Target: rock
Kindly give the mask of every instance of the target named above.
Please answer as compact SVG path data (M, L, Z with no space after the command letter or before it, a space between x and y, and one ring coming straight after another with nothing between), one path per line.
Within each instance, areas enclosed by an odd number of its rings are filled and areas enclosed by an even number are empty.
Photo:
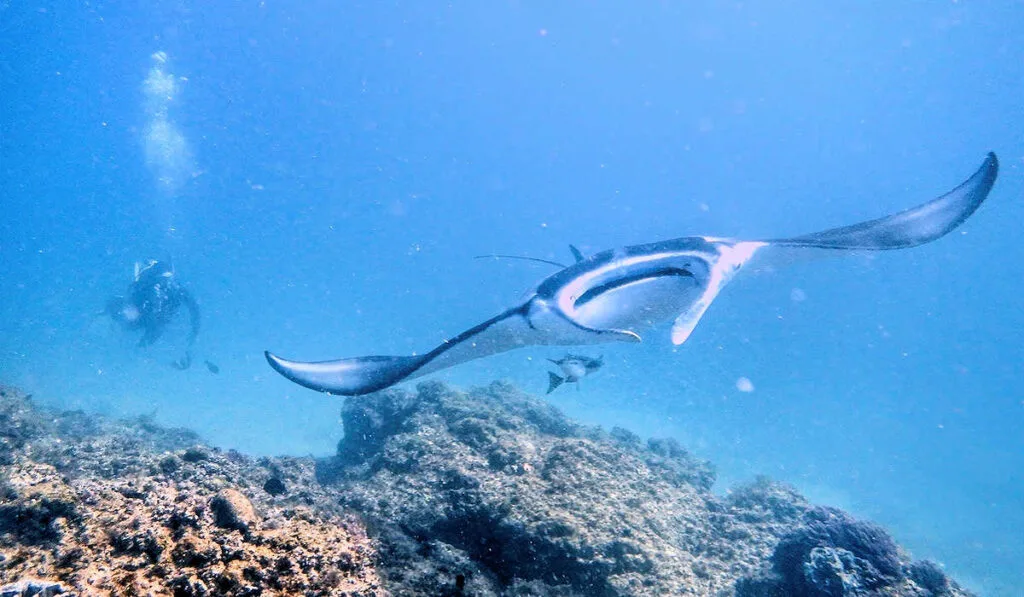
M463 393L436 382L420 383L415 394L396 389L347 400L341 409L347 434L335 458L317 461L318 479L334 490L344 505L361 513L375 530L380 547L380 565L388 588L396 594L613 596L661 594L784 597L869 594L864 591L921 597L920 589L901 572L906 559L882 529L833 510L813 508L793 489L762 478L722 499L709 492L715 476L711 464L695 458L671 438L646 441L621 428L606 432L572 423L548 404L501 383ZM773 568L775 562L801 582L797 590Z
M950 581L942 569L937 563L926 560L921 560L913 563L908 569L908 575L917 585L930 592L932 596L939 597L949 594L951 589L951 585Z
M198 446L194 446L189 448L182 454L181 459L186 462L193 463L197 463L208 459L210 457L204 448Z
M829 508L816 508L808 512L806 526L782 538L772 557L775 568L793 591L810 590L816 585L807 571L818 571L827 576L826 569L850 576L849 584L874 589L886 584L897 583L903 579L901 556L895 543L881 527L867 522L859 521L840 511Z
M849 515L833 508L816 507L806 511L801 526L782 535L770 559L770 567L737 583L736 597L752 597L763 595L822 597L858 597L903 595L917 597L929 595L962 596L971 594L946 577L937 566L929 562L911 563L884 529L871 523L856 520ZM739 500L750 499L748 494Z
M22 435L7 464L0 465L0 581L4 595L42 595L63 593L75 595L257 595L261 594L384 595L374 562L377 552L360 521L337 506L337 499L316 482L314 460L304 458L253 459L237 453L225 454L201 444L190 431L161 428L151 420L114 421L78 412L66 413L40 411L18 393L6 389L0 399L0 412L18 413L5 421L33 431ZM294 491L274 498L262 490L269 469L286 472ZM204 458L185 460L172 454L187 454L190 448ZM17 432L0 422L0 433L12 438ZM262 525L256 511L266 514L273 524Z
M815 547L808 554L806 560L803 564L804 590L806 594L824 597L840 597L864 594L867 590L880 584L878 573L870 563L855 556L847 550L841 548L825 547Z
M35 415L35 408L29 397L15 389L0 385L0 465L9 465L13 463L13 454L20 449L29 441L40 436L48 430L47 423Z
M273 496L284 495L287 491L285 484L279 477L272 477L264 483L263 488L264 491Z
M65 593L66 591L61 584L39 580L22 580L17 582L5 585L0 588L0 597L50 597Z
M214 515L215 524L222 528L234 529L244 533L257 524L258 518L251 502L240 492L234 489L229 488L221 491L209 502Z
M714 470L670 438L646 441L622 428L607 432L575 423L547 403L501 382L465 393L436 382L424 382L413 392L390 390L344 402L345 435L332 458L257 458L209 447L187 430L162 428L151 416L118 422L86 414L41 411L18 391L0 391L0 438L7 438L0 464L0 583L48 577L68 594L241 595L280 594L338 595L615 596L665 594L725 597L797 597L831 595L874 597L962 597L968 594L930 562L912 562L881 528L833 509L813 507L792 488L762 478L723 497L710 493ZM54 583L29 581L28 590L43 590Z
M717 536L708 528L711 469L670 440L655 440L646 445L622 429L609 434L574 424L547 404L500 383L466 394L435 383L421 385L417 396L393 390L346 402L342 417L355 416L365 436L341 442L338 458L322 465L347 505L365 514L380 531L383 569L394 592L429 593L452 590L452 570L478 594L640 595L668 592L703 594L728 589L743 570L751 571L771 553L768 539L749 550L733 547L735 535ZM747 537L764 534L756 528L746 528Z
M81 519L76 496L52 466L27 462L7 467L4 491L4 499L0 504L0 538L28 545L50 545L60 543L68 526L78 523Z

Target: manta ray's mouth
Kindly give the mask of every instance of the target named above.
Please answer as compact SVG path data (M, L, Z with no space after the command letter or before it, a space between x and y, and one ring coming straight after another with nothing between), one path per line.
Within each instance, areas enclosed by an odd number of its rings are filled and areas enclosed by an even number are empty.
M666 267L616 278L586 290L574 303L574 308L580 308L603 294L628 285L647 280L669 277L684 277L695 279L694 274L686 269L675 267Z

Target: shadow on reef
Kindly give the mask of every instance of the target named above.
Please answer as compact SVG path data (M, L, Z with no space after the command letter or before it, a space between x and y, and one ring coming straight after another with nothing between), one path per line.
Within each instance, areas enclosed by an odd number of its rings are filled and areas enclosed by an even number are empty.
M709 492L715 476L709 463L693 457L673 440L642 440L619 427L608 432L574 423L549 404L500 383L466 393L435 382L424 382L412 393L395 389L345 401L342 411L345 431L336 456L317 461L317 480L336 491L342 505L361 514L378 543L378 569L394 594L611 596L666 594L704 596L968 596L933 563L912 561L879 526L856 520L838 510L811 506L791 488L762 479L721 498Z
M812 506L791 488L762 479L720 497L710 494L714 470L672 440L643 440L619 427L608 432L574 423L547 403L500 383L465 393L428 381L412 392L392 390L345 401L342 411L346 435L331 458L257 458L209 447L187 430L161 428L148 418L116 422L78 412L47 412L17 391L0 386L0 595L287 595L612 596L665 594L715 597L967 596L934 562L913 562L879 526L855 520L839 510Z

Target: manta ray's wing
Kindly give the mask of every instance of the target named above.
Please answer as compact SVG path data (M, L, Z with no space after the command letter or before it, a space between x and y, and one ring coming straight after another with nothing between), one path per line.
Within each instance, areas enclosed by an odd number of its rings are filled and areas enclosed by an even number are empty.
M307 388L332 394L351 396L368 394L414 378L469 361L526 346L556 344L562 345L595 344L616 341L639 342L639 336L630 331L588 328L559 316L549 308L536 306L535 296L524 303L465 331L441 344L426 354L414 356L368 356L318 362L302 362L283 359L269 352L264 353L270 365L284 377Z
M676 318L672 330L672 342L677 345L686 341L720 290L740 267L757 269L766 267L772 269L783 264L802 260L817 252L807 252L808 248L852 251L865 250L887 250L909 248L936 240L947 234L961 224L977 210L990 192L998 173L998 161L994 153L989 153L979 169L969 178L953 190L931 201L890 216L856 224L791 238L760 241L722 243L722 257L712 268L711 277L703 294Z
M883 250L909 248L933 241L947 234L961 224L978 209L991 190L998 173L998 161L995 153L989 153L982 165L970 178L948 193L929 202L893 215L869 221L792 238L767 241L770 245L786 247L801 247L850 250Z
M366 356L319 362L300 362L287 360L266 352L266 358L273 368L289 380L311 389L332 394L352 396L370 393L404 381L464 362L537 343L542 340L527 318L529 313L529 301L486 321L444 342L426 354L415 356Z
M288 379L302 386L318 391L340 395L360 395L386 388L407 378L425 361L426 356L368 356L317 362L303 362L287 360L266 351L265 356L272 368Z

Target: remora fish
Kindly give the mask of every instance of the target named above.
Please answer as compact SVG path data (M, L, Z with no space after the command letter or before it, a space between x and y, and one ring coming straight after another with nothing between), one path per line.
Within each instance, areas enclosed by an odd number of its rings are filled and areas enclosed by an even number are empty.
M996 154L990 152L980 168L967 180L948 193L925 204L882 218L796 237L772 240L742 241L709 237L689 237L604 251L585 258L577 254L577 262L543 279L522 303L440 344L425 354L412 356L366 356L319 362L290 361L266 352L268 363L283 376L307 388L338 395L362 395L471 360L531 345L590 345L611 342L641 342L638 331L673 319L671 341L677 345L684 343L719 292L756 254L761 260L781 253L776 249L852 251L904 249L933 241L952 231L976 211L991 190L998 173Z
M577 383L577 391L579 387L579 381L584 377L600 369L603 365L603 357L593 358L587 356L567 354L564 358L556 360L552 359L547 359L558 366L562 372L561 376L549 371L549 387L546 394L549 394L564 383Z

